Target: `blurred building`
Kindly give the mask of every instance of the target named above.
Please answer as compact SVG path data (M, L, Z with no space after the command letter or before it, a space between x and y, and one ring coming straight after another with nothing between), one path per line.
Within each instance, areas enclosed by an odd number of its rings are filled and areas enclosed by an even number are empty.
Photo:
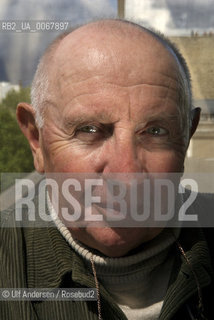
M190 69L192 78L192 82L194 105L201 108L201 119L197 130L190 144L187 156L190 158L200 158L209 159L214 161L214 58L214 34L210 33L206 34L198 35L198 33L192 32L190 37L171 37L171 39L179 49L185 58Z

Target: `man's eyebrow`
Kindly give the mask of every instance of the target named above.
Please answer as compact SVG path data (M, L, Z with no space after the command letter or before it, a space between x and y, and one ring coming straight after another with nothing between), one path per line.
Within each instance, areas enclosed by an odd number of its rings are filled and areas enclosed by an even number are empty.
M92 115L88 114L78 115L74 115L66 116L63 122L66 129L67 128L76 127L76 126L87 123L99 122L105 124L113 124L117 122L118 121L113 120L111 115L106 114L102 113L97 113ZM143 121L143 123L147 123L158 122L169 124L170 123L175 123L181 120L181 116L178 112L178 114L169 114L161 112L161 113L147 115Z
M100 122L108 124L114 123L116 121L112 121L111 117L102 113L98 113L94 115L91 115L87 114L80 116L82 115L74 116L70 116L65 118L63 122L64 122L65 127L71 127L76 126L80 124L83 124L87 122Z
M178 114L166 114L168 113L164 114L163 113L159 114L152 114L147 116L145 120L145 122L158 122L156 121L163 122L174 122L179 120L180 122L181 118L181 116L178 112Z

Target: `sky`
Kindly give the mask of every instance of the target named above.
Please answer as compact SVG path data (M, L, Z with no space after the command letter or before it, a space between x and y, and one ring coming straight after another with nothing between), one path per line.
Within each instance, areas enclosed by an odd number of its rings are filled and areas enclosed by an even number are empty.
M70 27L101 17L115 17L117 13L117 0L32 0L0 0L0 19L3 23L6 20L14 21L19 20L23 21L28 20L44 20L65 21L69 21L69 27ZM0 81L9 81L15 84L20 83L25 86L31 83L39 58L47 46L58 34L54 32L38 32L33 34L24 32L20 33L6 31L2 32L0 31Z
M146 26L151 26L156 29L163 32L167 35L190 35L192 29L200 34L208 30L214 30L214 0L126 0L126 4L125 8L127 18L134 18L139 20Z
M191 30L199 31L201 34L207 30L214 29L214 0L126 0L125 13L127 18L134 18L138 20L146 26L151 26L169 35L190 35ZM69 21L69 26L72 26L89 21L95 18L110 17L116 17L117 13L117 0L19 0L0 0L0 20L42 20ZM53 32L22 33L8 32L0 32L0 81L9 81L15 84L20 82L24 85L30 85L37 64L40 56L47 46L57 34Z

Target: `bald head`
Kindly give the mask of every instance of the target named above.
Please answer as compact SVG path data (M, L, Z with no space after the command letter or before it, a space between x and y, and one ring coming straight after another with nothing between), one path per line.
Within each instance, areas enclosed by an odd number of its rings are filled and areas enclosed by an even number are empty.
M117 79L119 85L134 85L133 78L138 74L143 76L148 74L147 70L154 62L162 68L163 72L171 72L177 80L177 84L167 82L163 85L176 87L174 89L178 91L178 96L180 107L181 119L187 126L190 120L189 116L191 108L191 89L189 72L187 67L183 58L174 46L166 39L162 35L146 29L136 24L125 21L117 20L103 20L84 25L66 34L62 35L54 41L52 45L47 49L39 64L32 86L32 104L37 114L36 119L39 127L43 126L45 108L58 102L71 83L77 81L82 81L87 71L88 78L94 74L101 79L104 74L110 76L114 71L114 78L120 73L120 78ZM125 79L130 82L124 83L119 83Z

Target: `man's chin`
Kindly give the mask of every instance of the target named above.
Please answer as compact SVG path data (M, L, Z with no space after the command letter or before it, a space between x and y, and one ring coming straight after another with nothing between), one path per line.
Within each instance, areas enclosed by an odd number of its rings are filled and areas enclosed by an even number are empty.
M139 247L143 243L151 240L155 237L160 233L162 229L158 228L124 228L88 228L72 229L71 232L74 238L81 242L88 247L96 250L103 255L114 258L122 257L129 254L131 250L132 251Z

